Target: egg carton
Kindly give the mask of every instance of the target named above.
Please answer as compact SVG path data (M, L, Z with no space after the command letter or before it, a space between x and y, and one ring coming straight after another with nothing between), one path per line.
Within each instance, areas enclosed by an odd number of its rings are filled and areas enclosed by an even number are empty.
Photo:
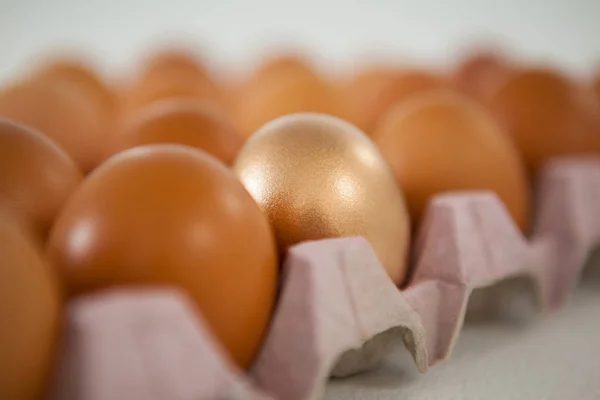
M49 398L59 400L157 400L240 399L304 400L321 398L329 376L343 377L372 368L399 343L404 343L421 373L449 358L464 320L468 304L482 303L483 297L475 296L469 301L472 292L488 288L492 297L491 305L503 304L504 298L517 295L506 282L527 282L541 312L551 312L561 307L576 284L589 251L600 241L600 160L592 157L558 159L547 166L538 184L535 228L530 239L525 238L515 225L499 199L490 192L468 192L440 195L432 200L413 249L414 267L410 284L399 290L388 277L368 242L360 237L323 240L303 243L291 248L283 266L280 298L262 348L250 371L240 371L228 358L186 296L171 288L126 288L109 290L77 299L68 304L64 343Z

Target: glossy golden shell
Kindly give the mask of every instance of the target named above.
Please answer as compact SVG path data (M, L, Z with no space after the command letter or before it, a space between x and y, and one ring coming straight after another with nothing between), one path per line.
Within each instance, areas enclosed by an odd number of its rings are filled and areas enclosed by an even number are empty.
M392 171L373 142L356 127L340 119L322 114L302 113L281 117L267 124L251 137L242 149L234 165L234 169L248 190L268 217L275 231L280 249L284 251L290 246L304 241L335 237L362 236L368 239L391 278L398 284L404 279L406 272L406 259L409 241L409 219L402 193L396 185Z

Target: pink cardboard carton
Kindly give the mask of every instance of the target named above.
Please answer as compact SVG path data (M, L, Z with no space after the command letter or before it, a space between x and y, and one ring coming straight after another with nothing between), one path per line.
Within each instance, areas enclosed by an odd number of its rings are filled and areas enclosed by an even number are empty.
M373 367L399 343L404 343L422 373L450 356L464 320L471 292L516 279L528 281L541 312L555 311L565 302L578 281L588 253L600 239L600 160L590 157L557 160L547 166L539 181L533 235L528 239L517 229L498 198L489 192L450 193L433 198L414 247L414 264L412 279L406 288L398 289L387 276L368 242L362 238L332 239L303 243L291 249L284 264L281 296L261 352L248 372L238 371L228 359L183 295L172 289L128 289L114 290L75 300L69 305L64 348L50 395L54 399L83 400L159 399L180 400L217 399L266 399L303 400L320 398L329 376L348 376Z

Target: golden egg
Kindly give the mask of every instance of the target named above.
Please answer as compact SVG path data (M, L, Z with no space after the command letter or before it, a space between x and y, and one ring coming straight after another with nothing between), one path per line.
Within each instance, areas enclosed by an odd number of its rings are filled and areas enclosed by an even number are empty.
M531 68L511 75L487 100L485 104L515 142L525 159L530 171L534 174L550 159L558 156L598 151L600 146L599 135L593 130L593 103L591 94L576 85L567 77L556 71L545 68Z
M82 180L82 175L79 169L69 156L51 140L43 135L25 126L0 119L0 202L11 207L42 240L44 240L55 218L72 193Z
M392 167L399 185L404 189L409 209L415 225L420 222L431 198L435 195L447 192L466 190L489 190L495 192L504 203L517 225L523 230L527 230L530 207L530 189L524 164L514 144L482 106L465 96L450 92L440 91L421 94L395 106L386 113L372 137Z
M205 151L217 157L227 165L231 165L243 143L243 138L234 126L220 110L208 103L183 99L169 99L156 102L142 109L126 121L117 141L118 142L117 151L146 144L165 143L176 143L191 146Z
M396 186L393 174L374 143L363 133L351 124L332 116L310 113L304 113L281 117L264 126L246 142L234 164L234 170L248 190L268 217L275 231L280 249L284 251L290 246L304 241L338 237L363 236L370 242L390 277L399 285L406 276L406 259L409 246L409 220L401 190Z
M80 97L72 91L58 85L42 80L38 80L18 84L5 89L0 94L0 116L9 119L20 122L33 128L50 138L67 152L85 173L91 171L106 158L111 141L107 138L103 122L94 108L89 102L81 101Z
M278 268L276 243L267 219L231 170L209 154L187 146L166 144L157 144L137 147L117 154L100 166L80 185L56 220L47 243L46 255L60 273L71 295L122 285L173 285L189 295L223 347L240 367L248 367L256 355L266 332L275 300Z
M62 320L61 313L61 297L58 282L53 275L51 266L46 263L34 243L16 221L3 211L0 211L0 315L2 321L0 325L0 397L4 400L37 400L43 398L56 357Z

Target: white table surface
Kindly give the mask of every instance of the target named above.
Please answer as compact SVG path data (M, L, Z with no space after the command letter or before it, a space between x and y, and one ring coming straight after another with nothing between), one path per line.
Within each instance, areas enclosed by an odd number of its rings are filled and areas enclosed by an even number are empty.
M600 269L596 263L592 271L596 276L588 277L573 294L568 304L556 314L539 316L525 323L517 323L502 319L483 323L466 323L452 357L445 364L435 367L423 376L418 373L407 351L401 346L375 371L344 379L334 380L328 385L325 400L418 400L488 400L587 400L600 399L600 278Z

